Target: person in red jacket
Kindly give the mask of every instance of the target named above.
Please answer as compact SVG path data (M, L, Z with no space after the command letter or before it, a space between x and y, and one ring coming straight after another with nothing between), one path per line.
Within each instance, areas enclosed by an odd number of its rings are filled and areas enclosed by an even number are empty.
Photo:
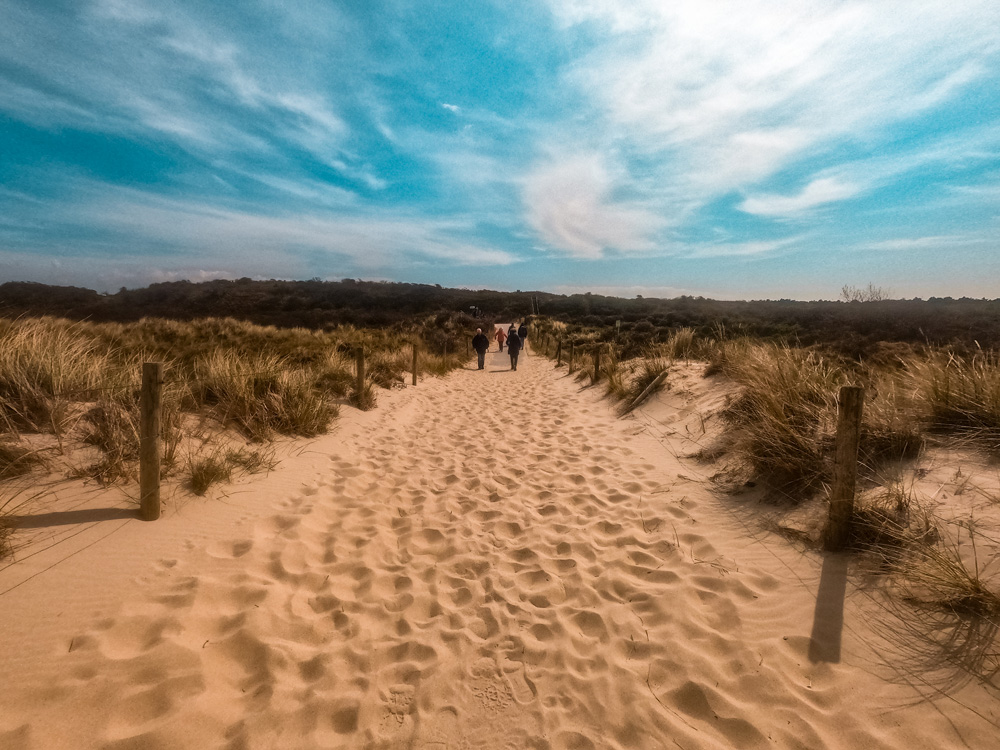
M495 337L499 344L499 351L502 352L504 347L504 343L507 338L507 334L501 328L497 330Z

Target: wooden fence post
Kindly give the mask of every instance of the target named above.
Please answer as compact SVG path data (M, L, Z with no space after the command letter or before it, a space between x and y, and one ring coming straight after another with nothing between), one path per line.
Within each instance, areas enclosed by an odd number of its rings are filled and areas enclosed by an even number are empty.
M142 384L140 402L140 509L142 520L151 521L158 519L161 512L160 483L161 443L160 437L161 423L161 389L163 382L163 365L159 363L144 363L142 371Z
M412 364L412 385L416 386L418 377L417 375L418 371L418 346L416 342L413 343Z
M556 351L557 367L561 367L562 343L561 339L558 339L556 347Z
M600 372L601 346L599 345L595 348L594 359L594 373L592 381L592 384L596 384L600 379Z
M825 548L830 551L840 551L847 541L854 508L857 468L857 461L865 392L862 386L844 386L840 389L833 483L831 488L829 518L825 536Z
M365 359L363 347L358 347L356 354L356 390L358 395L359 403L361 403L362 395L364 391L365 381Z
M570 347L568 365L568 373L573 373L574 364L575 342L571 341L570 343Z

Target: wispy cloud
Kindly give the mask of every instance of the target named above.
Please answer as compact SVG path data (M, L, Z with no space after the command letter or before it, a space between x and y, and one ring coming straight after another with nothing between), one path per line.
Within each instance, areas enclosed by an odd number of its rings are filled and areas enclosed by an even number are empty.
M787 196L761 194L744 200L739 207L744 212L763 216L784 217L797 215L825 204L846 199L856 195L860 189L858 185L850 183L844 183L835 178L818 178L809 183L802 191L795 195Z
M647 250L653 248L653 236L664 224L663 220L647 209L625 200L616 200L613 196L615 186L601 158L592 154L561 158L540 168L526 177L523 193L527 220L548 245L573 257L584 259L599 259L606 251Z
M685 245L680 254L684 257L693 258L744 257L765 256L780 250L785 250L801 241L802 237L796 236L777 240L741 242L722 242Z
M903 251L933 249L943 250L958 247L991 244L996 244L996 240L990 237L963 235L934 235L930 236L904 237L878 241L866 244L862 247L867 250L884 251Z
M243 31L240 16L231 25L194 4L178 0L158 4L104 0L79 7L75 20L60 15L61 11L11 0L0 13L0 61L16 69L28 67L32 72L31 85L15 81L0 87L0 108L16 117L48 127L68 127L165 139L204 158L240 153L275 160L282 149L291 145L367 187L378 189L385 183L346 148L352 131L321 83L326 72L299 64L276 49L274 38L262 43L258 30Z
M146 249L151 266L190 268L192 256L200 258L201 267L226 268L242 276L244 266L272 276L287 277L308 258L352 272L397 269L429 262L446 262L453 265L503 266L519 261L510 251L494 248L476 238L471 221L453 218L435 219L397 212L345 215L327 212L289 212L269 215L260 212L221 207L78 179L67 192L88 197L70 202L46 201L34 206L27 216L45 214L49 232L77 228L92 239L72 242L69 255L104 254L104 247L121 243Z
M846 138L866 138L883 128L950 100L968 86L992 77L1000 44L1000 6L988 0L960 0L950 3L885 0L877 4L845 3L833 0L799 3L754 0L738 3L698 0L665 3L655 0L625 4L599 0L550 0L555 16L567 27L590 24L589 32L601 38L600 28L611 28L601 45L573 66L568 77L617 131L626 134L636 146L663 156L661 175L683 191L696 191L708 197L760 182L784 168Z
M762 193L752 194L739 204L739 209L747 213L768 217L783 218L799 217L820 206L845 200L874 191L892 184L901 177L932 167L944 171L964 168L972 165L993 163L1000 159L1000 134L993 128L975 127L963 132L961 136L947 135L929 139L914 147L900 149L892 153L862 160L847 161L816 173L808 184L797 193L789 195Z
M217 208L133 192L115 191L114 197L75 208L79 217L108 230L122 232L141 241L188 251L211 246L220 259L252 255L264 257L275 252L286 254L296 251L323 252L350 261L353 265L368 269L379 269L432 259L467 265L507 265L517 260L511 253L481 245L469 238L469 224L454 220L439 220L402 216L344 216L313 214L267 215Z

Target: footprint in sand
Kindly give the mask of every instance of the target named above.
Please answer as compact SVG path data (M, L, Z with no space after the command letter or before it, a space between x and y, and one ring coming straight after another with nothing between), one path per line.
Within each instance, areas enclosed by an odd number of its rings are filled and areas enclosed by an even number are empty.
M524 661L524 645L518 640L511 638L504 641L501 645L501 650L498 656L499 667L514 700L521 704L529 703L537 697L537 690L533 682L528 678Z
M212 557L218 559L233 559L241 557L247 553L253 546L253 541L248 539L241 539L243 540L213 542L206 549L207 554Z

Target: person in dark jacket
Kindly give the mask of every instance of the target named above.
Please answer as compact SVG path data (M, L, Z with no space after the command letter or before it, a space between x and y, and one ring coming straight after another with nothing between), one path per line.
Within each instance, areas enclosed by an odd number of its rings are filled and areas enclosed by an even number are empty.
M528 329L526 323L523 321L517 331L517 333L521 343L522 349L526 349L528 333Z
M521 341L512 325L507 340L508 351L511 359L511 369L516 371L517 367L518 354L521 348Z
M483 333L481 328L477 328L476 334L472 340L472 346L478 354L478 369L484 369L485 355L489 347L489 340Z

